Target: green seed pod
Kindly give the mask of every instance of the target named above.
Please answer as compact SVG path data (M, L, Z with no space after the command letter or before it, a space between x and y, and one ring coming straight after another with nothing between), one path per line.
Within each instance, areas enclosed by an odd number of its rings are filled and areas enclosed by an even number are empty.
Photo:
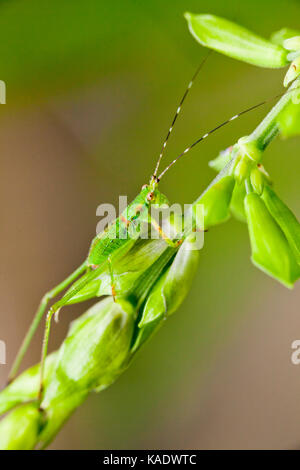
M284 81L284 86L286 87L294 80L299 76L300 72L300 56L298 56L291 64L285 76Z
M124 368L129 357L130 346L132 338L135 318L135 308L128 302L116 303L109 297L97 303L71 325L70 331L59 349L57 360L49 385L45 389L41 407L44 411L46 423L41 436L41 445L43 446L49 442L63 423L80 403L84 400L89 392L93 389L99 391L107 387L117 378Z
M298 264L300 264L300 225L294 214L292 212L276 194L270 187L266 185L263 192L262 197L269 211L272 216L276 221L285 235L293 252Z
M242 222L247 222L244 204L244 200L246 195L245 185L244 184L240 185L236 183L234 187L234 188L230 205L230 210L233 216L238 220Z
M300 31L288 28L284 28L280 30L275 32L271 35L271 41L275 44L282 46L283 46L285 40L292 37L300 35Z
M300 50L300 35L297 35L284 40L283 45L285 49L293 51L297 51Z
M40 371L40 365L38 364L26 370L11 383L0 392L0 415L7 412L17 405L36 399L39 387ZM44 382L46 388L51 378L51 376L54 369L57 356L57 351L47 356L45 363L45 378Z
M245 28L227 20L213 15L204 14L200 15L196 15L189 13L185 13L185 17L188 23L190 32L199 43L205 46L231 57L257 66L275 68L282 67L287 65L287 53L284 48L260 37Z
M0 423L0 450L32 450L35 448L41 423L41 416L35 404L26 404L17 408L8 414Z
M208 188L206 192L197 200L197 204L202 204L204 207L204 228L207 229L213 226L223 222L227 220L230 216L230 212L229 207L235 182L233 175L229 175L224 177L219 180L214 184Z
M183 301L190 289L191 282L195 275L199 259L199 250L196 244L195 233L187 238L179 249L171 265L160 278L151 290L143 309L142 317L138 325L139 331L135 342L132 348L133 353L159 328L165 318L175 312Z
M107 298L97 303L71 325L69 333L60 348L55 368L49 385L46 389L42 403L42 407L46 409L50 403L80 390L89 390L109 385L118 374L127 356L133 331L135 310L129 302L115 303L112 298ZM110 356L113 350L113 357Z
M249 176L250 164L249 159L246 157L243 158L239 160L234 170L234 176L237 183L240 184Z
M259 195L261 195L263 191L264 187L264 177L261 171L257 168L254 168L251 170L250 177L251 184L255 192Z
M300 268L296 261L292 251L283 232L270 214L263 200L255 193L248 193L245 198L245 210L247 218L249 232L252 252L252 262L263 271L267 273L282 283L287 287L291 288L300 275Z

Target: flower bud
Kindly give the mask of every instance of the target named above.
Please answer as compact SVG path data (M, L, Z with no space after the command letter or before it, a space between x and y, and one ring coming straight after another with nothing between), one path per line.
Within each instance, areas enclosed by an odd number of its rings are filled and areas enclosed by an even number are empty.
M276 194L270 187L266 185L263 192L262 197L269 211L272 216L276 221L284 233L298 263L300 265L300 225L294 214L292 212Z
M110 297L98 302L83 315L72 323L67 336L59 350L55 368L52 374L50 383L45 389L41 406L46 422L40 438L41 445L45 446L51 440L63 423L93 389L99 391L107 387L117 378L124 368L129 357L130 346L133 333L135 317L135 310L131 303L124 301L120 303L115 302Z
M234 176L237 183L238 184L240 184L248 177L250 168L249 161L248 157L245 158L245 157L239 160L234 170Z
M247 221L245 212L244 201L246 194L245 185L243 184L238 184L236 183L234 187L234 188L230 205L230 210L233 216L238 220L242 222L246 222Z
M116 303L109 297L97 303L78 319L72 323L66 338L60 347L56 364L50 383L45 392L41 406L46 409L49 403L62 398L80 390L89 390L109 385L119 373L120 369L127 357L133 330L135 310L129 302ZM113 357L110 355L113 350Z
M254 168L251 170L250 177L251 184L255 192L259 195L261 195L263 191L264 185L264 177L261 171L257 168Z
M228 56L257 66L274 68L286 66L287 62L287 53L284 48L260 37L245 28L225 19L213 15L203 14L197 15L185 12L185 16L191 33L198 42L203 45L224 54Z
M296 261L292 251L283 232L276 222L270 214L263 200L255 193L248 193L245 198L245 210L247 218L249 232L252 252L252 260L255 265L282 283L287 287L291 288L300 275L300 268Z
M230 216L229 207L235 182L233 175L228 175L220 179L207 189L202 196L198 199L196 204L202 204L204 207L204 228L207 229L213 226L223 222L227 220Z
M38 435L41 423L41 415L38 410L36 404L31 403L20 406L11 412L4 418L0 422L0 450L33 450L37 443Z

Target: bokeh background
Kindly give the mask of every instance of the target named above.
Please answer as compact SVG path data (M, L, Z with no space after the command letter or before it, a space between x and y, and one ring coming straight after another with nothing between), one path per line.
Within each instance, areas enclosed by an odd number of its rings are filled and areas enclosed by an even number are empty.
M7 345L7 366L0 366L0 381L3 386L16 351L41 296L76 267L85 256L97 223L96 208L101 202L117 203L119 195L127 195L130 200L148 180L178 101L205 52L188 33L183 11L214 13L236 21L265 36L284 26L299 28L300 4L298 0L172 0L144 2L133 0L71 0L13 0L0 2L0 78L7 84L7 104L0 107L1 278L0 337ZM246 226L233 219L207 233L199 270L189 296L180 309L145 347L129 369L114 385L99 395L92 395L74 415L52 445L51 449L138 449L181 448L185 449L296 448L300 446L300 367L291 364L291 342L300 338L299 286L289 291L254 268L249 259L250 251ZM205 131L244 108L281 91L284 71L259 69L213 53L193 89L172 137L167 156L168 161ZM267 112L266 107L244 117L207 140L174 167L160 186L171 202L190 203L197 197L215 175L207 164L218 152L252 130ZM277 191L296 213L300 212L299 187L299 138L286 141L276 140L266 152L265 163L276 184ZM51 350L58 346L66 333L68 325L86 306L82 305L63 310L60 323L52 329ZM28 366L39 360L42 334L40 329L23 366Z

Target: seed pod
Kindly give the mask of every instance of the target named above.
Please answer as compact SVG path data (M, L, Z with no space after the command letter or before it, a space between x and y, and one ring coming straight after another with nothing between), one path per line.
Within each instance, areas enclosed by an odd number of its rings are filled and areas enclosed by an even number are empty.
M259 195L261 195L263 191L264 187L264 177L261 171L257 168L254 168L251 170L250 177L251 184L255 192Z
M0 450L32 450L36 445L41 422L41 415L38 410L36 404L26 404L17 408L8 414L0 423Z
M227 220L230 216L230 212L229 207L235 182L233 175L229 175L219 179L216 183L209 187L207 191L197 200L197 204L202 204L204 207L204 228L207 229L213 226L223 222Z
M237 183L240 184L248 177L249 173L250 166L249 163L249 159L244 157L245 158L241 158L239 162L237 164L234 170L234 176Z
M127 356L132 335L135 315L134 308L129 302L115 303L112 298L108 298L98 302L83 315L71 324L70 330L59 351L55 369L52 375L50 384L45 391L42 407L46 409L51 401L60 400L62 396L70 396L74 391L104 387L110 384L118 373ZM114 352L111 358L112 350Z
M287 53L284 48L260 37L245 28L227 20L213 15L196 15L189 13L185 13L185 17L187 21L191 33L197 41L204 46L208 47L228 56L257 66L275 68L282 67L287 65Z
M249 232L252 252L252 260L255 265L282 283L287 287L291 288L300 275L300 268L296 261L292 251L283 232L270 214L263 200L255 193L248 193L245 198L245 210L247 218Z
M292 212L276 194L270 187L266 185L263 192L262 197L268 209L272 216L276 221L284 233L287 239L297 261L300 265L300 225L294 214Z
M199 259L199 250L195 245L196 241L194 233L187 238L179 249L171 265L156 283L150 292L144 307L141 320L138 325L139 331L135 342L132 348L132 352L135 352L150 336L156 329L160 327L164 319L176 311L186 296L190 288L191 282L196 272Z
M109 297L97 303L71 325L70 331L59 349L57 360L49 385L45 389L41 407L44 411L47 421L42 433L41 439L42 445L48 443L71 413L85 398L92 389L100 390L105 388L113 382L122 371L129 356L130 345L132 338L135 316L135 308L128 302L116 303Z
M230 210L233 216L238 220L242 222L246 222L247 221L245 211L244 201L246 194L245 185L243 184L240 185L236 183L234 187L234 188L230 205Z
M17 405L36 399L38 393L40 374L40 365L38 364L26 370L11 383L0 392L0 415L7 412ZM48 355L45 362L45 373L44 377L45 389L48 384L55 366L57 355L57 351Z

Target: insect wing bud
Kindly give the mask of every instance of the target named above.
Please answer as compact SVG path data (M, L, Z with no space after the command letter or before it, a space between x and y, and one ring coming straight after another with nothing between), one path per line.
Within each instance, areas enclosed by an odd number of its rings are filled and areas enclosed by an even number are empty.
M191 234L184 242L179 249L171 265L160 279L155 285L150 293L145 305L142 318L139 324L139 327L151 322L163 314L169 315L175 311L180 305L189 291L190 284L195 274L199 259L199 250L194 250L195 240L195 235Z

